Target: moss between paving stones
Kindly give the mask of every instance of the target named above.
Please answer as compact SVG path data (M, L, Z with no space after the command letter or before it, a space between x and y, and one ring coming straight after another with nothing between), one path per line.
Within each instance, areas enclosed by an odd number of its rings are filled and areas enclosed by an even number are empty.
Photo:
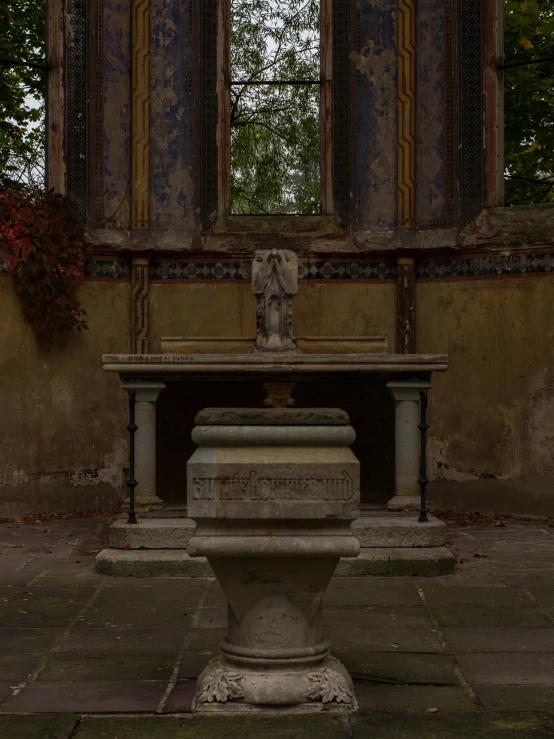
M209 716L165 717L85 717L75 735L79 739L192 739L250 739L261 737L276 739L415 739L459 739L468 737L482 739L552 739L553 724L546 714L491 714L479 713L459 715L451 714L391 714L363 710L349 719L326 715L270 716Z
M196 716L189 717L105 718L84 718L77 735L78 739L110 739L115 736L119 739L256 739L261 736L270 739L344 739L348 736L343 723L339 717L322 715L312 716L307 715L287 716Z
M553 726L548 716L541 714L490 714L478 713L463 715L450 714L444 715L423 713L423 715L405 714L396 714L392 715L365 712L354 716L351 723L353 739L368 739L372 737L380 739L455 739L471 737L475 739L547 739L552 739Z
M77 716L52 714L50 715L8 715L0 716L0 739L69 739L78 723Z

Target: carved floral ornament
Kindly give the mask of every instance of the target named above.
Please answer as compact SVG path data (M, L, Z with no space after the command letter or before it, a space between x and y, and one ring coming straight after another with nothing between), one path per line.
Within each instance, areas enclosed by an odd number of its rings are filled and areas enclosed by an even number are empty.
M244 676L238 672L227 671L223 668L219 667L208 674L202 683L198 686L197 703L223 703L244 698L244 694L241 688L240 683ZM325 668L323 670L307 675L308 686L306 690L306 698L315 702L353 704L353 695L343 676L331 669Z

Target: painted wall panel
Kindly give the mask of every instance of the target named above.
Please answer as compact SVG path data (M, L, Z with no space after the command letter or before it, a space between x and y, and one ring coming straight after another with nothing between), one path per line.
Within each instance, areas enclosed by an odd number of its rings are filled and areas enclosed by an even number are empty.
M193 53L192 0L151 0L151 28L152 34L150 60L151 88L150 110L151 114L150 130L151 134L150 154L151 161L150 229L157 230L177 228L189 219L192 226L194 215L193 194L193 110L192 77Z
M394 230L396 223L396 166L397 96L395 42L395 0L380 0L373 2L357 0L357 50L355 54L356 76L356 142L355 159L356 181L355 204L355 227L360 230L369 229L384 231Z
M130 0L105 0L104 11L104 208L103 218L105 226L125 229L129 228L130 206L131 121L131 19Z
M445 214L445 37L444 0L419 0L417 7L417 82L416 91L417 99L416 192L416 220L419 227L431 227L433 220L443 218Z

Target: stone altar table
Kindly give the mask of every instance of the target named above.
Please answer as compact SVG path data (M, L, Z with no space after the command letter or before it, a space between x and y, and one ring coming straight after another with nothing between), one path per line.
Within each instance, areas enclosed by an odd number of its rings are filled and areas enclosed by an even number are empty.
M360 547L349 526L359 515L359 462L349 448L356 438L346 413L335 409L206 409L198 414L192 438L199 446L187 464L187 495L189 515L198 525L189 543L190 556L206 556L228 601L228 634L221 644L221 651L199 677L192 710L211 711L294 710L355 710L357 706L351 677L339 661L329 655L329 642L322 636L321 617L323 595L341 557L356 557Z

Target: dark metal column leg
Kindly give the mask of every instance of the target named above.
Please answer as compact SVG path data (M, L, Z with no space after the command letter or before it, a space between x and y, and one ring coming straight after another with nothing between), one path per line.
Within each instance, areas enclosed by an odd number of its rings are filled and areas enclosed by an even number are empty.
M428 482L427 473L427 432L429 427L426 421L428 398L427 390L419 390L421 419L418 428L420 431L421 444L420 451L420 476L418 482L420 486L421 496L421 505L419 518L419 522L428 522L426 490Z
M130 422L127 427L130 437L130 451L129 478L127 482L129 489L129 509L128 524L137 524L135 508L135 489L138 483L135 478L135 434L138 428L135 422L135 414L136 394L136 390L128 389L129 405L129 414Z

